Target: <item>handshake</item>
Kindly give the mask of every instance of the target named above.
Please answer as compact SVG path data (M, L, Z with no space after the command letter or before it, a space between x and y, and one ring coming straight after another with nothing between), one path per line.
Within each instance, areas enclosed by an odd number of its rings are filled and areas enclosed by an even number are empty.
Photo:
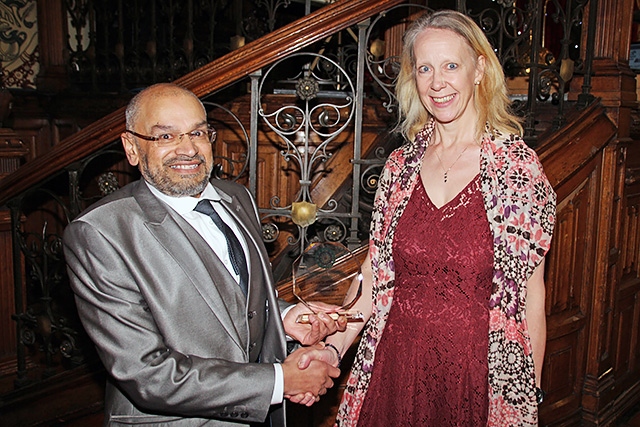
M309 311L303 304L298 304L288 311L283 320L286 333L298 341L304 346L291 353L286 359L282 365L284 380L284 397L295 403L310 406L319 400L333 385L333 379L338 377L340 373L338 366L340 362L340 356L336 347L328 347L320 341L327 336L345 330L347 325L347 319L341 315L336 320L326 313L331 313L334 307L329 305L322 307L325 311L310 315L308 324L297 323L296 320L300 314L305 314Z

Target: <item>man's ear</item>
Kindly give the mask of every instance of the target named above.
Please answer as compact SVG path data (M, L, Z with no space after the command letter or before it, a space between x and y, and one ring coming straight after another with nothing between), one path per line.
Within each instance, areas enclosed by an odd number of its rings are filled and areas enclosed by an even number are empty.
M121 139L125 153L127 157L129 163L133 166L137 166L139 162L139 158L138 145L136 144L133 136L126 132L121 133Z

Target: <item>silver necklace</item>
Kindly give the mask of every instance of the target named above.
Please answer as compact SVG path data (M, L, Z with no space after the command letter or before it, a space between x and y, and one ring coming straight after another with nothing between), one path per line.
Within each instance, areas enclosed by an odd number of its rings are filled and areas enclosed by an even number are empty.
M459 155L449 168L445 168L445 167L440 157L435 149L434 148L434 153L435 153L444 172L444 182L445 184L448 180L448 173L461 157L468 148L469 146L468 144L465 148Z

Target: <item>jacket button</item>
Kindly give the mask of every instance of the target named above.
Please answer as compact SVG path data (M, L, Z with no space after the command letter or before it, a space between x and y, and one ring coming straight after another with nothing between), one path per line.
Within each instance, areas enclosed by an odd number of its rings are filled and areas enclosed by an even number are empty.
M247 412L243 412L240 414L241 418L248 418L249 414Z
M230 416L234 418L238 417L239 415L239 413L235 411L231 412Z
M249 319L253 319L253 317L257 314L255 310L254 312L253 310L248 312L248 317Z

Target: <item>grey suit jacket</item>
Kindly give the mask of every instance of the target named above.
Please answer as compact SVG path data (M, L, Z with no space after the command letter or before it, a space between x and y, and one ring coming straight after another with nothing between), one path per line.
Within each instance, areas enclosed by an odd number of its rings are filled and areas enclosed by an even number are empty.
M275 380L273 362L281 362L286 356L285 336L272 280L270 263L261 240L261 230L255 205L245 187L225 181L211 182L222 197L222 202L239 225L249 246L250 289L246 298L219 259L197 232L178 214L154 196L143 181L137 181L106 197L83 213L68 226L64 235L64 251L80 317L111 378L107 385L105 404L106 425L234 426L264 421L269 414L272 426L285 426L284 405L269 406Z

